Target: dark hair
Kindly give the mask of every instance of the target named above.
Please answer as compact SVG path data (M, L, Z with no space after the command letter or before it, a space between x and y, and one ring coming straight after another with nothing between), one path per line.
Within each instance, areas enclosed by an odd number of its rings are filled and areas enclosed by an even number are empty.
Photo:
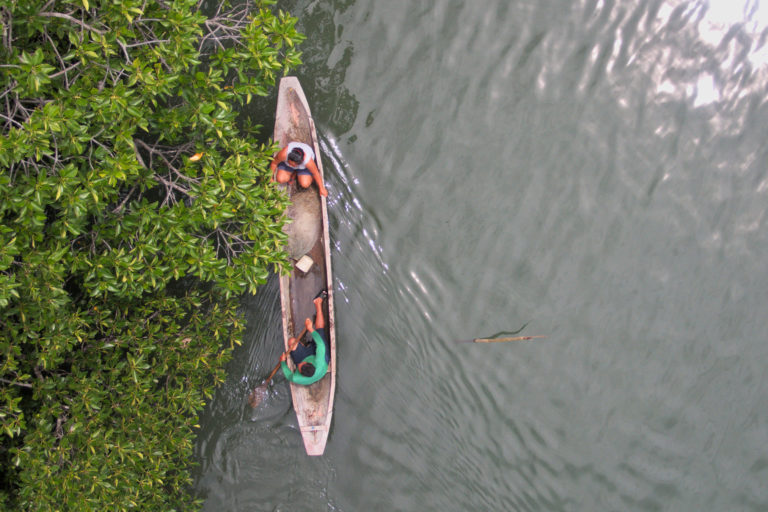
M299 369L300 373L304 376L309 377L313 376L315 372L315 366L308 362L303 362L305 363L301 364Z
M300 163L303 161L304 157L304 152L302 149L298 148L294 148L289 154L287 158L288 160L293 162Z

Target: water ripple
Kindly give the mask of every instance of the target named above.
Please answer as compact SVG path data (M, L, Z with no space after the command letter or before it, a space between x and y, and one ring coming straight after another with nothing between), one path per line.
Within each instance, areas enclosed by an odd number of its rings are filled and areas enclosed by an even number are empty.
M762 510L766 509L768 377L765 258L768 175L766 76L768 10L758 2L742 0L583 0L579 2L441 0L427 4L344 0L330 3L306 2L311 64L304 69L318 96L317 120L330 194L339 355L337 405L327 455L318 461L303 458L286 390L276 384L262 411L248 411L240 397L276 359L279 313L274 282L245 305L254 312L243 350L238 351L227 383L214 399L198 445L203 464L199 488L210 495L206 506L232 509L433 510ZM546 334L547 338L528 343L462 344L454 341L526 326L525 334Z

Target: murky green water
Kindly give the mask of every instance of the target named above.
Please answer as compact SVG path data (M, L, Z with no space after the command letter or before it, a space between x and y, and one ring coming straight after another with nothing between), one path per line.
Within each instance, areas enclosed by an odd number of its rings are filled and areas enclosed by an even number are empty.
M548 0L409 1L339 0L280 2L301 20L305 64L298 72L318 124L329 191L337 301L339 380L333 430L324 458L305 457L284 379L261 407L252 411L244 397L272 368L281 348L277 281L246 300L249 334L229 369L229 377L200 419L197 491L206 498L205 511L383 510L620 511L768 511L768 288L766 211L768 207L768 35L768 6L745 0L675 1L609 0L573 2ZM545 334L546 340L491 345L458 344L453 341L525 326L524 334Z

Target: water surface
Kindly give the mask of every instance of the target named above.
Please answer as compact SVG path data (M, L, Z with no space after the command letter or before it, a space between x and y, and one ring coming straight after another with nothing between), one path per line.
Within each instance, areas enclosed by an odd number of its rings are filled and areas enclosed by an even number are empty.
M768 292L766 210L768 203L768 103L768 5L746 0L676 1L435 0L431 2L338 0L283 2L308 36L299 75L315 115L327 178L337 306L338 388L333 428L325 457L305 457L285 381L279 379L268 401L253 411L244 397L271 369L282 348L277 280L244 301L249 327L243 347L237 351L227 379L201 417L196 489L206 500L205 511L301 510L760 511L768 510ZM454 341L524 327L523 334L546 334L543 340L489 345L458 344Z

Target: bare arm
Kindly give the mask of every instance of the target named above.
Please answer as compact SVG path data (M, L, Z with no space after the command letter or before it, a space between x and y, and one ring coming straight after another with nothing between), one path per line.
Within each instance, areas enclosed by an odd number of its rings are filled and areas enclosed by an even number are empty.
M307 170L309 170L313 177L318 187L319 192L321 196L327 196L328 194L323 182L323 179L314 161L310 159L310 161L306 164Z
M290 353L297 348L299 340L296 338L289 338L288 346L289 346L287 351L286 351L281 354L280 361L286 361Z

